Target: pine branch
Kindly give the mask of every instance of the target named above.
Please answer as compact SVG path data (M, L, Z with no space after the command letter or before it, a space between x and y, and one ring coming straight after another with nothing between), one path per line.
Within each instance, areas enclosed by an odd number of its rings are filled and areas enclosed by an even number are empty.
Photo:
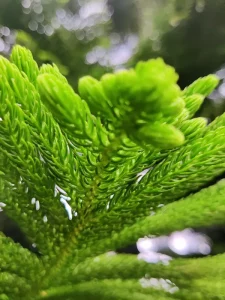
M131 294L145 286L145 290L142 290L142 294L148 293L148 298L152 296L161 299L160 296L167 299L188 299L196 297L196 290L199 290L198 294L201 299L212 299L213 295L212 293L216 291L216 294L220 295L225 291L220 278L224 278L223 271L223 267L224 255L219 255L215 257L210 257L203 259L179 259L172 261L168 265L158 264L147 264L131 255L117 255L113 256L107 255L103 255L92 259L88 259L83 263L77 265L74 270L70 270L63 279L62 277L60 282L51 283L57 287L49 292L49 296L56 296L62 294L66 295L66 293L76 295L77 290L80 295L79 287L82 286L82 290L90 292L90 285L93 285L93 289L97 287L99 283L112 282L114 287L113 290L116 294L120 291L120 286L116 285L118 281L122 283L121 290L128 290ZM107 296L108 289L103 284L105 290L104 299L108 299ZM212 294L205 281L212 282L211 287ZM63 286L63 282L73 284L68 286ZM218 282L217 285L214 279L216 275ZM161 278L170 278L169 282ZM45 297L48 298L48 292L46 291ZM130 281L130 288L126 285ZM154 278L154 283L149 280ZM91 289L92 296L95 292ZM122 299L118 294L117 298ZM215 283L215 289L212 288ZM57 289L60 284L62 286ZM209 298L205 298L210 294ZM110 296L113 291L110 291Z
M155 299L156 294L157 295L157 299L161 300L170 299L174 299L164 293L160 291L155 292L154 289L148 288L143 288L140 283L134 281L110 280L103 280L101 281L91 281L84 283L79 284L72 286L63 286L59 288L52 289L48 291L43 291L41 299L74 299L74 297L79 300L88 299L93 299L93 295L95 295L96 299L103 299L112 300L116 299L127 300L132 298L139 300Z
M134 243L142 236L167 234L174 231L192 227L196 228L213 225L223 225L225 210L224 201L225 181L223 180L217 184L173 203L166 205L157 211L155 215L143 218L132 226L128 226L128 227L119 232L120 226L119 228L120 221L125 220L121 211L121 220L118 221L119 217L117 214L114 219L115 223L111 223L110 229L113 233L109 234L107 225L103 226L103 224L108 224L107 221L110 222L108 217L106 214L104 221L100 222L102 228L98 227L98 222L89 225L90 230L86 230L82 233L87 237L86 244L82 248L82 241L80 241L80 249L76 250L79 261L88 257L94 256L108 251L115 250ZM77 263L76 258L73 263ZM97 242L98 247L95 246Z
M62 206L59 200L54 199L54 194L55 184L57 183L68 192L69 195L73 197L73 201L78 205L75 201L74 196L76 185L72 184L76 179L76 162L65 138L61 132L59 127L40 101L40 98L34 86L30 83L26 77L24 78L15 67L6 60L2 58L0 68L6 77L5 87L8 83L8 89L11 94L15 93L15 98L22 106L23 112L20 107L14 105L13 109L20 112L24 119L31 127L31 131L35 144L33 147L39 162L43 167L47 164L50 174L46 174L42 185L39 177L35 186L41 187L37 194L33 194L30 199L35 198L45 207L45 211L42 210L42 224L46 217L50 224L53 216L53 224L56 216L61 219L61 224L55 228L51 227L51 233L49 233L49 247L48 252L50 255L50 249L54 253L56 249L52 249L52 245L57 245L54 232L59 235L59 231L64 234L68 231L67 216L63 211L59 212L59 207ZM21 66L19 58L27 54L31 65L35 64L29 51L26 51L18 46L12 54L13 59ZM25 160L24 165L24 172L27 173L27 167L33 166ZM36 169L39 174L45 174L46 170L38 171L37 167L32 168L32 175ZM30 159L36 157L29 148ZM48 186L48 192L42 189L44 186ZM53 177L50 182L46 181L49 176ZM23 172L21 177L26 178L26 176ZM34 180L30 180L33 188ZM11 73L14 73L14 79L12 79ZM28 128L28 124L24 124L24 127ZM33 145L33 141L31 142L27 145ZM59 239L63 242L62 235ZM39 149L35 149L36 144ZM51 235L54 239L50 239ZM18 91L18 86L21 89ZM21 127L21 120L19 124ZM61 226L63 222L65 225ZM27 140L27 137L23 140ZM49 206L51 204L51 210Z
M176 230L180 230L191 227L195 227L195 228L213 225L221 225L224 223L225 207L224 203L225 181L222 180L218 183L208 188L202 190L185 198L167 205L158 210L154 216L149 216L134 225L123 230L120 234L120 238L119 240L116 234L114 239L112 236L111 240L113 247L112 249L119 248L124 245L125 240L128 244L134 242L141 236L145 236L149 234L156 235L167 234ZM113 241L119 242L119 244L113 245Z
M4 293L9 295L10 299L18 299L18 297L25 297L34 291L38 291L39 287L38 282L45 273L42 263L32 254L28 250L21 248L21 245L16 244L9 239L5 237L0 235L0 243L1 249L0 264L1 268L0 279L0 299Z
M39 69L37 64L33 59L32 53L28 51L23 51L23 48L19 46L15 47L14 46L11 56L11 60L18 68L23 74L24 75L26 74L30 82L34 85L36 85L36 83L37 77L39 73Z
M170 281L175 283L179 287L187 285L187 283L191 286L192 281L199 279L203 280L206 277L211 280L216 276L220 281L223 277L223 266L224 254L213 257L189 259L191 258L171 260L169 264L157 263L159 264L149 264L133 255L118 254L116 255L105 254L96 257L87 259L83 262L71 268L62 276L58 282L52 282L53 286L63 285L67 283L75 284L89 281L109 279L121 279L125 280L132 279L139 279L144 277L149 278L170 278Z
M127 196L127 201L119 203L108 213L102 214L100 223L99 220L90 224L85 232L85 236L91 243L95 244L98 240L108 236L113 231L118 232L123 228L125 224L130 225L137 219L150 214L150 208L155 211L158 205L168 203L176 200L186 195L187 192L193 192L223 172L224 172L224 164L220 162L224 155L224 128L220 127L215 132L211 131L202 138L196 140L184 146L179 150L170 153L167 158L158 164L142 179L140 183L135 185L130 193L131 197ZM107 224L111 224L110 229ZM199 213L201 216L201 209Z
M76 162L71 152L67 141L65 137L62 133L59 126L55 121L42 103L39 94L33 85L17 71L14 70L15 78L13 84L10 80L10 76L8 79L12 89L16 86L22 86L22 89L19 95L17 95L18 99L22 105L26 120L33 130L32 133L35 143L39 148L45 162L50 169L51 173L61 185L65 185L65 189L68 190L68 184L70 184L76 179L75 174ZM21 47L16 47L12 54L12 59L19 61L20 56L27 55L31 65L35 64L35 63L29 51L25 50ZM6 60L7 64L7 70L13 67ZM72 184L71 189L73 190L76 186ZM54 157L54 160L51 158Z
M205 184L220 174L224 172L224 166L221 160L224 156L224 128L222 127L214 131L211 131L201 138L197 139L178 150L170 153L165 160L162 161L148 172L138 186L136 186L133 198L129 199L132 209L136 209L140 203L140 205L144 212L146 207L154 200L154 206L163 203L164 204L184 196L189 192L193 192L197 190ZM185 180L185 186L182 184Z
M201 78L182 91L177 84L178 76L172 67L168 66L160 59L141 62L133 69L104 75L99 81L88 76L79 80L79 94L75 93L56 66L44 65L39 69L30 52L18 45L13 50L10 61L0 57L0 202L0 209L17 222L29 241L36 244L41 255L37 257L5 237L0 235L2 253L0 259L0 299L8 299L147 299L212 299L224 294L223 282L224 278L223 262L224 255L199 259L173 259L166 264L149 264L144 255L116 255L102 254L110 250L116 250L136 242L139 238L149 234L160 235L184 228L224 224L224 194L225 184L223 180L209 188L201 189L225 171L224 114L208 125L204 118L192 118L205 98L219 83L214 74Z

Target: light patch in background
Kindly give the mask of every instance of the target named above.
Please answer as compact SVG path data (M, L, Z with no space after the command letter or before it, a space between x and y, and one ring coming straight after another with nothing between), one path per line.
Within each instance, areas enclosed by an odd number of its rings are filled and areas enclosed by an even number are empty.
M186 229L180 232L175 232L171 234L168 241L168 245L171 250L175 253L179 255L188 255L199 254L206 255L210 254L211 250L211 244L209 238L203 234L194 232L194 231L190 229Z
M155 255L162 253L168 254L168 253L172 254L173 253L181 256L200 255L209 255L211 252L212 243L210 239L205 235L201 233L196 232L191 229L186 229L182 231L177 231L168 236L150 237L139 238L136 244L137 248L140 253L139 257L143 257L144 260L148 262L155 263L167 257L162 257Z
M139 41L137 36L133 34L128 34L122 41L118 38L118 43L114 43L114 41L110 41L111 46L108 48L106 48L99 46L94 47L91 51L87 53L86 58L86 63L89 64L93 64L97 63L101 65L102 66L108 67L112 67L117 70L123 68L123 67L133 55L135 52L137 48L138 42ZM112 39L114 40L114 36L113 34Z
M215 73L216 77L217 75L221 81L217 88L215 89L214 90L208 97L211 101L212 100L215 104L219 104L218 105L224 102L225 94L225 65L224 65Z
M5 203L1 202L0 203L0 212L4 210L2 209L7 205Z
M81 41L87 42L99 37L103 37L107 34L105 29L112 16L113 12L105 0L79 1L79 5L78 10L74 13L66 8L57 8L52 12L44 8L49 4L38 0L22 0L21 3L23 13L28 15L27 27L32 31L49 36L53 35L58 29L62 28L75 34L77 39ZM109 44L107 47L97 46L93 47L86 55L85 62L90 65L95 64L105 67L109 67L115 70L123 70L125 65L134 54L136 52L139 41L138 36L134 34L128 34L122 38L118 33L111 33L109 36ZM16 36L16 31L13 31L5 27L0 28L0 53L9 54L13 45L15 44Z
M138 239L137 243L137 247L138 251L143 253L150 252L159 252L164 250L168 247L168 243L169 237L165 236L161 236L161 237L152 238L146 237Z
M15 43L16 38L16 34L14 30L10 30L8 27L4 26L0 26L0 53L7 54L9 53L12 47Z
M31 0L22 0L21 5L22 3L23 8L28 9L31 5Z
M96 37L104 33L100 30L99 32L99 26L108 22L112 16L112 12L108 6L105 0L78 1L80 7L76 13L64 8L56 8L56 10L51 12L47 9L44 8L48 6L48 1L44 2L40 0L22 0L21 3L23 10L24 14L26 14L30 17L29 27L32 31L36 31L40 34L45 34L51 36L55 31L61 27L69 31L77 31L81 33L83 31L82 38L83 39L91 40ZM81 38L81 34L77 34L80 36ZM49 16L51 13L51 17Z
M218 91L224 98L225 96L225 83L224 83L219 86Z

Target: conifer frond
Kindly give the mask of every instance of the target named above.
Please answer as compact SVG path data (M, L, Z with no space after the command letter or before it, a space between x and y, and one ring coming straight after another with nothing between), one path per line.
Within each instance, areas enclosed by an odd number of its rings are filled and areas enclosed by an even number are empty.
M108 74L103 76L99 82L89 76L82 78L79 82L79 92L82 98L86 100L92 112L93 113L100 116L103 120L106 118L108 124L118 130L123 131L133 140L141 146L146 146L150 144L159 148L169 148L181 145L183 142L183 135L173 127L166 124L161 124L169 117L176 118L181 112L185 104L181 97L181 93L176 83L178 76L171 67L165 65L161 59L152 60L147 63L139 63L136 68L126 71L121 71L115 74ZM160 136L168 136L168 140L162 140ZM168 92L164 93L165 89ZM170 78L169 82L167 78Z
M59 127L40 101L40 97L37 92L34 86L29 82L27 78L22 76L17 68L2 57L0 63L1 77L1 112L2 118L0 130L2 147L2 151L7 155L12 166L18 170L22 179L27 185L23 190L27 189L31 191L24 196L27 200L26 204L31 207L32 199L40 204L44 208L39 211L39 206L36 208L38 216L40 229L43 225L46 232L48 226L50 231L49 236L55 236L54 232L66 232L68 225L63 226L63 224L57 225L54 220L57 218L66 221L66 214L62 212L56 213L61 205L59 197L55 198L54 190L57 183L68 191L68 182L73 186L69 190L74 192L74 187L76 164L72 153L69 149L66 139L61 132ZM49 250L53 248L54 243L49 240ZM22 51L15 51L18 55ZM51 219L54 223L50 227ZM48 224L44 221L48 219ZM16 59L16 54L13 58ZM38 241L33 240L39 244Z
M213 75L200 78L182 91L177 84L178 76L173 68L165 64L161 58L139 63L135 68L105 75L99 81L87 75L79 80L78 93L73 91L66 78L61 74L56 65L44 65L39 69L30 51L17 45L12 52L10 60L0 57L0 209L17 222L29 241L38 247L39 257L2 235L0 239L1 248L0 265L0 299L106 299L162 299L213 299L224 294L224 272L223 268L224 254L200 259L168 259L167 263L149 263L143 255L103 254L108 251L115 251L136 242L140 238L150 234L157 236L186 228L213 225L224 225L225 209L224 200L225 184L223 180L209 188L202 189L225 171L225 121L224 114L208 125L204 118L193 118L205 98L218 85L218 78Z
M207 125L207 120L204 118L202 118L198 117L200 118L196 118L189 120L183 121L181 125L180 124L180 129L184 134L186 143L197 138L198 138L202 137L205 132L205 129Z
M72 268L62 276L58 282L53 282L52 285L56 286L63 285L67 283L74 284L90 281L117 279L127 280L134 279L138 280L142 278L168 278L178 287L183 287L188 284L191 286L192 282L199 279L203 280L207 278L211 280L216 276L219 281L223 278L223 268L224 254L213 257L189 259L187 258L171 260L169 264L160 263L156 264L146 264L145 260L139 259L134 255L120 254L115 255L106 254L87 259L83 262ZM186 283L189 279L190 283ZM103 268L105 272L102 272Z
M207 96L215 89L219 82L219 78L217 76L213 75L209 75L198 79L192 83L192 84L185 88L183 92L183 96L187 97L195 94L199 94L205 97Z
M134 299L139 300L153 300L157 295L157 299L161 300L174 299L167 295L168 293L159 290L157 291L153 288L149 288L142 287L141 283L137 281L127 280L124 281L120 279L121 280L111 280L93 281L89 281L85 283L81 283L73 286L64 286L47 291L42 292L43 297L39 299L67 299L65 300L74 299L84 300L89 299L93 299L93 294L96 299L109 300L115 300L119 299L124 300Z
M202 190L185 198L159 208L155 215L144 218L132 226L126 228L119 232L118 219L115 227L112 227L116 233L110 235L110 238L107 238L108 232L107 227L98 228L96 224L92 225L93 227L92 231L88 230L84 232L87 239L84 248L77 253L79 259L95 255L112 250L115 250L134 243L138 240L139 237L151 235L164 235L174 231L192 227L196 228L201 227L215 225L223 225L225 216L224 194L225 192L225 181L222 179L219 183L213 186ZM126 220L121 212L121 222ZM98 247L96 247L96 243L98 243Z
M150 214L152 208L152 211L156 210L158 205L164 204L175 201L189 193L197 190L205 184L223 172L225 167L223 161L225 155L224 148L224 126L214 131L216 132L211 131L203 137L195 140L179 149L170 153L165 159L151 168L138 184L135 182L130 188L128 194L120 198L114 206L109 212L102 215L102 222L106 224L111 224L111 230L119 231L125 224L130 224L139 218ZM94 235L97 241L100 235L102 237L109 235L107 226L99 228L97 223L92 225L95 234ZM86 237L90 234L92 237L92 231L87 229ZM91 237L89 241L93 241Z
M208 188L202 190L185 198L167 205L158 210L155 215L147 217L130 227L123 230L120 234L120 240L116 235L110 239L112 244L111 249L119 248L124 246L125 240L128 245L133 243L141 236L147 236L149 232L153 235L167 234L176 230L180 230L191 227L195 227L195 228L213 225L220 225L224 224L225 212L224 196L225 192L225 180L221 180L220 182ZM107 247L106 251L110 249Z
M8 295L10 299L21 299L18 297L25 297L32 292L32 288L38 291L39 287L38 285L40 279L45 273L42 262L38 258L32 254L27 250L22 248L19 244L16 244L9 239L1 235L0 236L0 245L1 249L0 264L0 299L4 299L4 294Z
M36 85L36 80L39 73L39 69L37 64L33 59L32 53L28 51L24 52L22 47L18 46L16 47L14 47L14 48L11 55L11 61L17 66L20 71L25 73L32 84Z
M67 83L67 79L61 74L58 68L55 64L51 65L47 64L43 64L40 68L39 74L43 74L48 73L53 75L60 79L64 82Z
M159 264L147 264L143 261L131 255L117 255L113 256L107 255L102 255L93 259L89 259L76 267L73 271L71 270L70 275L59 283L53 283L57 287L42 293L44 299L58 299L57 294L61 300L61 295L68 296L73 295L81 299L88 299L89 293L91 300L94 294L96 298L103 297L103 299L115 299L110 297L113 292L117 295L118 299L122 299L123 291L126 290L126 296L132 299L132 295L136 292L147 295L150 300L152 296L158 299L196 299L196 290L198 290L199 299L213 299L213 293L223 296L224 290L221 279L224 278L223 271L223 267L224 255L219 255L215 257L208 257L204 259L182 259L172 260L169 265ZM103 291L96 295L98 286L102 287ZM63 285L62 281L70 282L70 285ZM204 283L212 282L210 288ZM114 288L110 289L111 283ZM81 292L80 287L82 287L83 293ZM215 275L218 281L215 281Z

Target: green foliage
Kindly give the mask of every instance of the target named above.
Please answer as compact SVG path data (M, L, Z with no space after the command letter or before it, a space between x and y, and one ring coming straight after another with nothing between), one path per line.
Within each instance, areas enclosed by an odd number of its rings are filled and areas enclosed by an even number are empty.
M165 65L161 58L144 63L140 62L134 70L122 71L115 74L108 74L103 76L99 82L89 76L82 78L79 82L79 92L82 98L86 100L93 114L98 115L103 119L107 119L107 127L114 128L119 132L123 131L132 140L141 146L154 146L158 148L172 148L181 145L184 140L183 134L175 128L166 122L168 117L175 118L180 114L185 104L181 96L180 90L176 83L178 77L173 68Z
M0 57L0 174L1 206L5 203L4 209L8 216L17 222L31 243L36 244L41 255L37 256L4 236L0 236L1 251L0 262L0 299L137 299L224 299L224 255L199 259L174 259L166 265L162 263L150 264L134 255L113 255L109 252L136 242L138 238L149 234L160 235L188 227L218 224L224 224L225 208L224 204L225 180L202 190L210 181L225 171L225 126L224 114L208 126L205 118L192 118L205 98L217 85L218 79L212 75L200 79L181 91L177 84L178 77L173 68L168 66L160 59L141 62L133 69L105 75L98 81L89 76L79 79L79 93L75 93L56 66L44 65L39 70L29 51L17 45L13 50L10 61ZM158 282L157 288L149 284L150 277ZM139 173L147 168L148 173L141 178ZM150 208L157 213L150 217Z

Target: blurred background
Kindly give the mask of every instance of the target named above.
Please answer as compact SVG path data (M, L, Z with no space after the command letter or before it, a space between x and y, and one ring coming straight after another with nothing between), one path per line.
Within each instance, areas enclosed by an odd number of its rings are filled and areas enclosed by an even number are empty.
M132 67L140 60L145 60L156 57L163 57L165 62L175 67L179 75L179 85L183 88L199 77L215 72L221 79L219 87L205 101L198 114L212 120L218 115L225 112L225 0L85 0L0 0L0 54L8 57L14 44L20 44L30 49L38 63L56 63L61 71L68 79L71 85L76 89L79 77L87 74L99 79L105 72L111 72L124 68ZM208 249L213 242L218 245L217 250L212 250L216 253L225 251L225 228L198 229L198 231L210 238L210 242L198 238L202 249ZM30 249L31 247L14 223L1 213L0 220L0 229ZM194 250L187 250L184 242L180 242L180 236L176 237L183 248L177 250L173 243L171 248L176 254L184 253L192 255ZM153 241L148 241L146 246L156 251L168 247L163 237L164 244L159 244L158 250L154 249L159 240L154 241L154 248ZM196 236L192 231L185 231L187 241ZM125 252L135 251L127 248ZM133 248L138 252L137 244ZM196 253L204 254L200 251Z
M175 67L180 76L179 83L182 88L197 78L212 73L217 73L221 79L221 85L204 104L199 114L212 119L225 110L224 100L225 96L225 45L225 0L220 0L81 0L0 0L0 54L8 56L14 43L23 45L30 49L39 64L45 62L57 64L63 74L67 76L72 86L76 89L77 81L80 76L88 74L98 79L103 73L134 66L138 61L160 56L169 64Z

